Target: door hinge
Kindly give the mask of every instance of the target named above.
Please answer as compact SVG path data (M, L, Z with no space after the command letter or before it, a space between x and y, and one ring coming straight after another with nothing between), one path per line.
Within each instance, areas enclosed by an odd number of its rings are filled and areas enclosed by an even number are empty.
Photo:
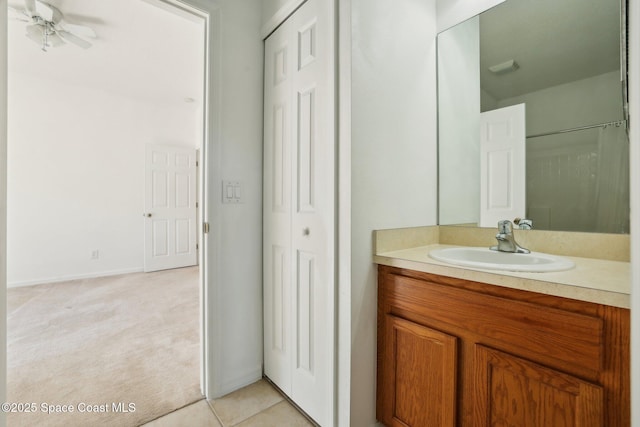
M203 233L207 234L208 232L209 234L210 227L208 222L204 222L206 223L203 223Z
M196 250L199 250L199 244L196 244Z

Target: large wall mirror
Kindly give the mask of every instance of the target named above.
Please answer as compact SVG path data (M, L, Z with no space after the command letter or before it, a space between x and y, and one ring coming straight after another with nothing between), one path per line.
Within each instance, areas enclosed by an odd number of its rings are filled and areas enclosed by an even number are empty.
M532 220L534 229L615 233L629 233L629 146L626 115L626 83L625 0L507 0L499 5L438 35L439 193L439 225L495 226L490 211L503 219L526 218ZM515 151L490 145L503 134L511 139ZM512 125L511 118L499 123L495 119L512 113L521 114L521 125Z

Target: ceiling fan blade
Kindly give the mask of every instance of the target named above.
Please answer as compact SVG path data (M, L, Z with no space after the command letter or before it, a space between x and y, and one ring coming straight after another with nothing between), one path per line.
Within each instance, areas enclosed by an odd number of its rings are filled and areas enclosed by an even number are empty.
M56 47L64 44L64 40L60 35L55 32L50 32L45 38L45 29L42 25L34 24L26 27L27 37L36 43L44 47L44 48L51 47Z
M29 39L35 42L41 46L43 42L44 30L42 26L35 24L31 25L26 26L26 34Z
M56 25L62 21L62 13L56 8L52 6L51 7L52 11L52 15L51 22L53 22L54 25Z
M25 0L25 8L26 10L32 18L36 13L36 7L35 0Z
M65 44L64 40L61 37L61 36L56 33L52 33L47 36L47 47L56 47Z
M54 17L54 10L46 4L36 0L35 3L35 10L38 15L46 21L52 22Z
M74 35L81 37L97 38L97 35L93 29L89 27L82 25L70 24L66 22L61 21L59 25L62 29Z
M69 32L64 30L60 30L55 32L65 41L76 45L84 49L87 49L92 46L92 44Z
M10 19L18 20L20 21L27 22L31 22L31 19L27 12L24 10L17 9L11 6L8 6L9 16Z
M40 25L36 24L34 24L26 26L26 30L27 34L35 37L39 37L41 38L44 34L44 29L45 28Z

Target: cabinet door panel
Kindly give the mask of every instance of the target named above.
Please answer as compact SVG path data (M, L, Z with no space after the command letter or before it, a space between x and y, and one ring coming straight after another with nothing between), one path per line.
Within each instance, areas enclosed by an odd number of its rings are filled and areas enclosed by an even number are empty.
M390 368L386 370L388 376L386 384L391 387L389 399L390 405L384 421L391 426L432 427L454 426L456 409L457 347L457 338L391 315L387 315L386 324L386 335L389 351L387 355Z
M493 426L542 427L552 426L556 427L573 426L577 427L602 426L603 418L603 388L575 377L534 363L503 352L476 344L475 355L475 397L474 414L476 427Z

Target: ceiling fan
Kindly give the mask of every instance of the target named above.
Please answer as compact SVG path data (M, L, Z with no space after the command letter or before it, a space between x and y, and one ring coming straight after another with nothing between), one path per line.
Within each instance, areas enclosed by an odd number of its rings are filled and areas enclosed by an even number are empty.
M80 47L86 49L93 45L84 38L97 38L96 33L92 28L82 25L72 24L65 21L60 10L48 3L38 0L25 0L25 6L23 10L9 6L9 10L13 18L30 24L26 28L26 36L41 46L42 50L46 52L48 48L62 45L66 43L70 43Z

